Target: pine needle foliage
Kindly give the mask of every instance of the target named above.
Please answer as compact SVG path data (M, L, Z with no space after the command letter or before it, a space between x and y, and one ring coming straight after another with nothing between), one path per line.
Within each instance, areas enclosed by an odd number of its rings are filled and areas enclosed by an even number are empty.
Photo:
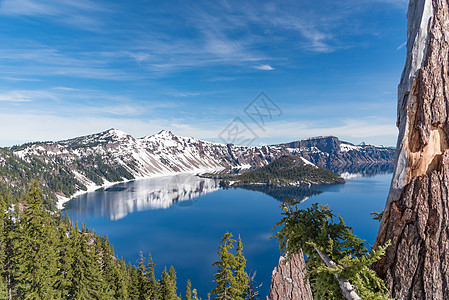
M231 300L241 300L245 299L248 293L249 285L249 279L245 270L246 266L246 260L243 254L243 245L240 236L239 237L235 251L232 251L235 241L231 232L225 233L217 252L219 260L212 265L218 269L214 276L217 286L212 292L212 293L216 295L215 299Z
M79 229L78 224L73 225L66 215L62 216L57 212L49 211L38 185L35 181L30 187L29 191L19 198L16 205L12 206L7 194L0 192L0 299L59 299L76 300L145 299L158 300L162 299L179 300L176 285L176 271L172 266L168 273L165 269L161 280L157 280L154 273L154 264L150 253L147 264L142 252L137 266L126 265L124 261L115 257L113 248L106 237L101 237L83 223ZM196 299L196 289L194 292L191 299Z
M389 292L384 283L370 267L373 263L377 261L384 255L389 243L370 251L365 246L363 241L355 236L351 228L346 225L340 216L336 217L327 205L314 204L308 209L299 209L297 202L290 200L282 205L283 217L273 228L281 228L275 235L278 241L281 252L289 258L301 249L305 253L308 273L314 297L321 299L341 299L342 295L337 278L346 278L355 288L358 295L363 299L388 299ZM335 267L328 267L318 254L317 250L321 251L335 263ZM339 221L334 222L335 218Z

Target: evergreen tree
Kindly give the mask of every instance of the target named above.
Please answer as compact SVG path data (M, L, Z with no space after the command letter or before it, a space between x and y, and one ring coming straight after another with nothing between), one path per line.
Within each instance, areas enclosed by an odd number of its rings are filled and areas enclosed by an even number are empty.
M148 280L147 275L147 268L145 264L145 259L142 251L140 251L139 255L138 266L137 264L138 272L138 277L139 281L138 286L140 298L140 300L145 300L147 295L149 292L148 288L149 288Z
M101 247L102 257L102 266L101 271L103 275L104 280L108 290L110 290L110 295L116 299L127 299L128 297L126 281L124 277L124 271L120 267L120 262L114 256L114 252L112 246L109 242L107 236L102 239Z
M159 292L158 294L159 289L159 285L155 277L154 268L155 264L153 262L151 253L149 253L148 261L146 270L147 274L148 282L148 295L147 295L150 300L158 300L159 298Z
M58 268L58 273L57 280L54 287L58 290L59 296L63 299L68 297L72 279L70 275L73 262L74 256L71 239L69 237L76 233L67 216L65 215L58 227L58 231L59 247L57 264Z
M140 298L139 284L138 271L136 267L129 264L128 265L127 267L130 280L129 288L128 290L129 298L133 300L139 300Z
M94 245L95 241L91 232L89 232L83 225L83 229L81 233L75 232L71 237L73 253L73 262L70 269L69 278L71 278L71 283L69 289L70 299L104 299L107 294L104 285L102 278L100 265L99 263L100 259Z
M44 208L41 193L36 182L31 185L30 191L24 202L24 209L19 215L18 223L18 228L20 232L16 232L15 239L15 262L16 266L14 278L22 284L17 286L17 297L29 299L52 299L56 297L56 292L54 285L56 281L57 269L57 253L54 251L57 247L57 240L56 225L49 212Z
M219 260L212 265L218 268L218 269L214 276L217 284L216 288L211 292L216 295L216 299L229 300L233 299L234 293L234 287L236 283L233 270L235 269L235 259L234 255L229 251L234 248L233 244L235 240L231 238L233 237L232 233L226 232L222 240L221 244L218 249Z
M248 275L245 270L246 264L246 259L243 254L243 246L240 235L239 236L236 247L235 264L235 282L234 291L235 299L239 300L244 299L248 292L249 286L249 280Z
M192 300L199 300L197 294L197 290L195 289L193 289L192 294Z
M293 254L298 253L298 249L302 249L307 257L307 268L311 273L310 280L312 289L315 297L325 299L335 299L340 298L348 291L347 287L352 284L355 288L358 295L364 299L388 299L388 291L384 283L369 266L383 256L388 243L374 251L369 251L365 248L364 243L353 234L352 229L344 224L343 220L340 216L337 223L333 221L334 216L328 206L323 205L319 207L316 203L310 208L304 210L298 208L298 202L291 200L283 203L283 217L275 226L282 227L276 235L281 250L289 259Z
M166 270L166 266L163 271L162 276L160 282L160 291L161 299L164 300L171 300L173 299L173 295L171 293L170 281L170 277Z
M185 300L192 300L192 293L191 286L191 282L189 279L187 282L185 293Z
M6 239L7 241L8 219L8 214L6 214L7 208L6 196L4 194L0 194L0 268L1 272L0 281L0 300L8 299L8 290L5 273L7 257L7 247Z
M115 257L113 248L106 237L102 238L84 224L79 229L78 224L72 225L66 214L63 218L57 213L53 213L47 210L37 184L35 182L30 188L30 192L12 209L7 208L6 194L0 190L0 300L6 299L119 299L180 300L177 294L175 269L171 266L168 272L165 268L159 283L154 275L154 264L150 253L147 265L141 252L137 266L125 265L124 261ZM190 299L198 299L196 291L191 292L191 285L185 295Z
M15 292L15 288L18 283L15 279L14 274L17 268L15 250L14 246L15 238L14 240L17 230L18 222L14 222L18 213L17 204L13 210L9 209L6 215L4 226L4 230L5 234L4 237L5 239L2 243L2 248L4 251L4 256L3 277L5 278L5 282L7 286L8 295L8 299L12 300Z
M169 270L170 286L171 291L174 296L174 299L178 299L181 300L177 295L177 284L176 280L177 280L176 272L173 266L170 266Z

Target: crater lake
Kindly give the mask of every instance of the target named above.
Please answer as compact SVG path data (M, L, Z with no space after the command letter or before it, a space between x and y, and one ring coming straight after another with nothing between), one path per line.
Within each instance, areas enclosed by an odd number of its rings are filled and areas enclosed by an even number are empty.
M218 258L217 249L225 232L232 232L235 238L241 236L247 261L247 273L256 272L255 283L264 283L259 290L263 300L268 293L272 270L277 266L280 253L276 239L269 239L277 232L271 228L281 217L280 201L289 197L303 202L299 205L305 208L310 207L312 203L328 204L335 214L341 215L357 236L365 240L368 245L372 245L377 234L379 222L372 219L371 212L383 211L391 179L391 173L368 176L346 174L346 184L278 189L262 187L249 189L221 189L217 181L188 174L140 180L117 184L111 187L84 194L68 202L65 209L72 222L84 223L102 235L107 235L114 248L116 255L133 264L137 263L141 250L146 258L151 252L155 265L156 278L160 278L163 268L173 265L177 272L178 293L183 294L188 278L192 283L192 287L197 289L200 297L207 299L207 294L215 287L214 278L215 268L211 266Z

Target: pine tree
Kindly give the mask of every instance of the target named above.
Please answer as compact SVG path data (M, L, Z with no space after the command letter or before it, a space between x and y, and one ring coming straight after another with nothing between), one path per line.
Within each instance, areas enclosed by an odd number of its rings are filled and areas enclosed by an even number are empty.
M70 238L72 243L73 255L73 262L68 276L71 278L71 283L69 289L70 299L104 299L108 292L105 288L101 272L100 259L94 245L95 241L93 237L93 233L88 231L83 225L83 232L79 233L75 231ZM76 224L75 229L78 228Z
M169 272L167 272L166 268L164 268L160 282L160 299L165 300L180 300L180 299L176 294L176 274L174 270L173 266L171 266Z
M234 288L236 285L236 283L233 271L235 268L235 259L234 255L229 251L234 248L233 244L235 240L231 238L233 237L232 233L226 232L222 240L221 244L218 248L218 252L219 260L212 265L218 268L218 269L214 276L217 286L212 292L216 295L216 299L229 300L233 299L234 293Z
M4 271L6 266L6 260L7 256L6 253L7 249L6 246L8 224L8 216L5 212L7 211L7 203L4 195L0 194L0 268L1 272L0 281L0 300L8 299L8 290L6 278Z
M125 299L125 300L129 299L129 285L130 279L129 279L127 271L125 262L121 259L117 259L117 265L116 272L117 270L116 283L117 289L115 294L115 298L118 299Z
M155 264L153 262L151 253L149 253L148 261L146 270L147 274L148 282L148 295L147 295L150 300L158 300L159 298L159 292L158 294L159 289L159 285L155 277L154 268Z
M172 294L173 296L174 294L174 299L178 299L181 300L177 295L177 279L176 272L173 266L170 266L169 271L170 282L170 286Z
M334 299L341 298L343 294L349 293L352 284L355 288L358 295L364 299L388 299L388 291L384 283L369 266L382 257L389 243L375 250L369 251L365 248L363 241L354 235L351 228L345 225L342 218L338 218L339 222L333 222L334 216L328 206L323 205L319 207L316 203L310 208L304 210L298 208L298 203L290 199L283 204L283 217L275 226L282 227L276 235L281 250L289 258L301 248L307 257L307 269L311 273L310 278L311 285L315 298Z
M166 267L165 267L162 274L160 282L160 291L161 299L164 300L171 300L173 299L171 291L170 282L171 281L170 278L169 274L167 272Z
M248 292L249 286L249 282L248 275L245 270L246 264L246 260L243 254L243 246L240 235L239 236L236 247L235 264L235 284L233 292L235 296L234 300L235 299L239 300L244 299Z
M63 299L67 298L69 294L69 289L71 285L72 278L70 276L70 270L72 266L74 257L71 241L69 237L76 232L71 224L66 214L58 227L59 248L57 264L58 268L58 273L57 280L54 287L58 290L59 296Z
M14 222L18 213L17 204L13 210L9 209L6 215L4 226L5 234L3 244L2 242L4 253L4 267L3 272L5 280L7 287L8 295L8 299L12 300L14 296L15 290L18 283L15 279L14 275L17 268L17 263L16 257L17 257L14 246L16 233L17 231L18 222Z
M196 289L193 289L192 294L192 300L200 300L198 299L197 290Z
M57 246L57 236L55 227L55 223L48 211L44 208L41 193L36 182L31 185L30 191L25 200L23 212L19 214L19 227L20 232L16 232L15 257L16 268L14 276L21 284L17 286L17 298L38 299L51 299L56 297L56 292L53 287L56 281L57 269L57 256L54 250Z
M138 275L139 281L138 286L140 298L140 300L145 300L147 295L149 292L148 287L149 289L147 274L147 268L145 264L145 259L142 251L140 251L137 269L138 269Z
M128 292L130 299L134 300L138 300L140 299L139 282L138 271L136 267L129 264L128 264L127 268L130 280L130 282Z
M124 272L120 267L120 261L114 257L114 252L112 246L109 242L106 235L102 240L101 246L102 256L102 266L101 271L105 282L110 290L110 295L117 299L127 299L128 297L126 282L124 276Z
M187 282L185 293L185 300L192 300L192 293L191 286L191 282L189 279Z

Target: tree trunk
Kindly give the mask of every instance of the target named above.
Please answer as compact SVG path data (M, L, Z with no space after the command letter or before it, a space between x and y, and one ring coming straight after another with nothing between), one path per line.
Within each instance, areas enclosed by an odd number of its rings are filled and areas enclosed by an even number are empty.
M449 102L449 25L448 0L411 0L407 16L408 20L407 37L407 60L398 90L398 117L397 124L399 132L395 162L395 169L388 198L375 246L382 245L389 239L392 243L383 258L373 266L391 292L391 296L397 299L442 299L449 294L449 176L449 157L448 144L449 122L448 118Z
M285 258L281 256L279 260L279 265L273 270L269 294L268 299L273 300L312 300L313 298L310 286L308 281L305 277L305 264L303 252L301 250L300 253L293 256L289 261L285 262Z

